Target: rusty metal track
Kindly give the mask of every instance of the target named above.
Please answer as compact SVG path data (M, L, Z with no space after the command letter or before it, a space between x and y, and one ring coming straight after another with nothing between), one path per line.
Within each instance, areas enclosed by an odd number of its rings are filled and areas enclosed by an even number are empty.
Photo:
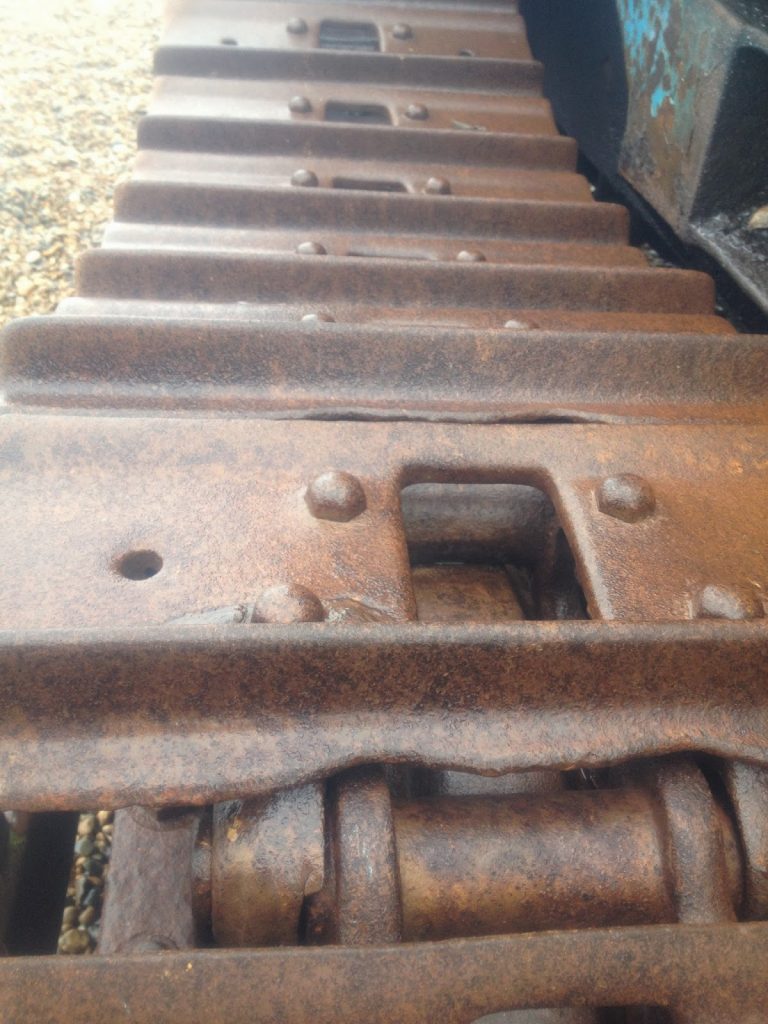
M77 292L52 315L15 323L3 334L0 445L0 802L60 827L50 866L67 856L72 810L116 808L112 859L96 955L55 958L49 930L62 906L54 881L23 941L18 934L19 853L0 832L0 922L9 956L0 959L0 1018L18 1024L115 1018L155 1024L374 1022L389 1024L759 1024L768 1006L768 631L768 338L739 336L715 312L712 282L702 274L650 267L629 243L626 211L594 201L569 140L558 137L516 5L475 2L292 4L243 0L176 1L155 60L158 78L132 179L121 186L102 248L81 258Z

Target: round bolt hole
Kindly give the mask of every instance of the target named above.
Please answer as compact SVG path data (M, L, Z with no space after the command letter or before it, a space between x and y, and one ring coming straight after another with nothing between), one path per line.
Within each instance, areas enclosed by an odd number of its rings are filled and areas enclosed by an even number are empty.
M232 37L222 37L219 44L229 46L237 46L238 44L237 40Z
M127 553L118 560L115 567L117 572L126 579L137 581L147 580L158 574L162 568L163 561L159 554L150 550L140 550Z

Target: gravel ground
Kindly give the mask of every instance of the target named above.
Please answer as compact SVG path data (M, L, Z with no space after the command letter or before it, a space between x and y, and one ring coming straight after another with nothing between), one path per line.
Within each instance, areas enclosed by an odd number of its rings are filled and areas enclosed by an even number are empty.
M136 123L145 106L151 83L151 61L162 14L163 0L30 0L0 0L0 302L0 325L18 316L50 312L59 300L72 291L75 255L99 242L104 224L110 217L114 186L129 172L135 151Z
M69 884L58 946L60 954L83 954L92 952L98 939L98 931L112 840L113 814L109 810L80 815L74 852L73 869Z
M110 218L114 186L129 173L135 151L136 122L144 110L151 83L151 63L162 12L162 0L32 0L0 0L0 326L14 317L50 312L61 298L72 292L75 256L99 242L104 225ZM61 953L88 953L95 945L111 840L112 814L101 811L81 815L59 947Z

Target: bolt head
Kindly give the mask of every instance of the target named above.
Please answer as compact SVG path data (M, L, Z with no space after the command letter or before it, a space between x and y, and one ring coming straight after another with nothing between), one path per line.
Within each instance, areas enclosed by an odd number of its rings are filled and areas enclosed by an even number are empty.
M323 255L327 254L326 248L320 243L312 241L306 241L299 244L296 248L296 253L303 255Z
M358 479L347 473L339 471L329 471L315 478L307 488L305 499L310 512L316 518L338 522L346 522L360 515L365 509L367 504L364 490Z
M597 493L597 503L599 510L605 514L628 523L635 523L652 515L655 510L655 498L652 488L643 478L633 474L624 474L608 478L601 483Z
M429 115L428 109L425 105L417 103L412 103L407 106L405 110L405 116L412 120L424 120L428 119Z
M307 22L303 18L297 17L291 17L286 24L286 31L293 35L300 35L305 34L308 30Z
M335 318L329 314L320 312L318 313L312 313L304 314L301 318L301 322L323 322L336 323Z
M316 187L319 183L319 179L315 173L306 169L298 169L291 177L290 181L291 185L299 187Z
M412 38L413 32L411 26L405 23L396 23L392 29L392 36L399 40L406 40Z
M304 114L312 112L312 104L308 97L299 95L298 95L291 98L288 105L290 112Z
M325 617L323 606L318 598L312 591L298 584L279 584L264 590L255 603L251 622L286 624L305 622L321 622Z
M451 186L449 181L443 177L430 177L427 181L424 190L428 194L434 194L447 195L451 193Z
M757 619L765 616L763 606L758 596L752 588L744 586L729 587L711 584L703 587L694 598L693 609L695 617L705 619L723 619L736 621Z
M468 249L469 250L461 250L457 255L457 260L463 262L486 262L486 257L481 251Z

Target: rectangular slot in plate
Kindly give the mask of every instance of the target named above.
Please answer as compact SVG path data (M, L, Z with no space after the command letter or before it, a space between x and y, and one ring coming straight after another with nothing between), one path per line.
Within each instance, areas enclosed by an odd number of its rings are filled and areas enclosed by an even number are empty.
M402 182L395 180L388 180L362 179L342 177L333 177L331 186L335 189L357 190L396 193L404 193L407 191L405 186Z
M391 125L392 121L388 110L384 105L367 103L351 103L335 101L329 101L325 107L325 122L346 123L360 125L372 125L376 124Z
M584 598L575 574L573 556L549 498L537 488L521 485L422 484L405 487L401 501L419 621L449 623L588 618Z
M371 22L355 22L325 19L321 22L319 28L318 45L319 49L338 49L371 52L380 52L379 32L377 26Z

